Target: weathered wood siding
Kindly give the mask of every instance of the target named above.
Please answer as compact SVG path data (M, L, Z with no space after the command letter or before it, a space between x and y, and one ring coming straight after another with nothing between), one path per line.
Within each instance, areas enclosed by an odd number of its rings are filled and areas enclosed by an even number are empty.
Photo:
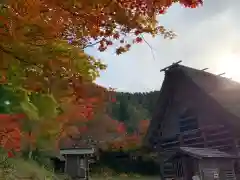
M212 180L214 176L214 171L217 171L219 175L219 180L236 180L236 177L234 171L234 161L229 160L225 160L217 159L219 160L209 159L199 160L199 169L204 180Z
M70 177L75 178L79 178L83 179L88 177L88 158L81 155L66 155L66 158L65 171Z
M217 158L198 159L188 156L182 156L181 158L177 159L174 160L174 164L175 172L174 176L172 176L174 179L191 180L194 175L198 174L200 175L202 180L213 180L216 173L219 175L219 180L236 180L236 176L234 172L234 160ZM181 166L182 167L176 167L177 163L175 163L181 161ZM181 168L182 170L183 171L179 174L177 173L180 169Z
M65 171L69 176L74 177L78 177L78 170L79 164L78 166L77 156L75 155L66 155L66 158Z

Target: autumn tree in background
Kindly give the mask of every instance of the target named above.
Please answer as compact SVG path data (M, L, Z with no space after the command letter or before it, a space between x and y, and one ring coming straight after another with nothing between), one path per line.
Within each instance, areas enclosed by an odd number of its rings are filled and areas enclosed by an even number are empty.
M120 128L119 130L120 123L116 120L112 120L108 115L104 114L99 114L96 118L90 121L86 124L87 129L88 130L84 132L86 133L82 133L82 137L87 139L89 138L100 143L110 141L122 135Z
M139 123L137 133L141 136L145 136L147 132L150 122L150 120L141 120Z
M147 131L149 124L150 121L148 120L141 120L138 125L138 127L136 131L131 133L127 133L126 128L124 125L125 124L119 124L117 129L115 130L122 133L122 136L119 136L108 143L108 148L112 150L118 150L116 151L123 150L127 150L125 151L131 150L135 150L141 147L143 139ZM120 128L120 132L119 130Z
M43 102L42 106L39 106L38 111L39 119L35 119L29 120L19 108L13 109L18 106L19 101L8 91L4 91L4 87L0 86L2 97L0 103L2 107L0 113L0 146L10 152L23 152L25 157L31 158L33 152L49 152L57 150L61 138L70 137L74 135L79 135L83 132L87 122L92 120L99 113L104 111L105 104L108 100L108 94L106 89L91 83L88 84L88 92L83 92L85 97L84 101L75 104L67 102L72 100L70 99L65 99L63 103L59 102L61 106L58 115L54 118L50 117L52 109L44 109L50 107L46 105L49 101ZM6 100L10 103L5 104ZM36 103L37 99L32 103ZM37 101L40 105L41 102ZM44 118L48 117L48 119Z
M187 7L195 8L203 2L200 0L162 0L158 1L152 0L77 0L73 1L67 0L5 0L0 3L0 71L1 77L0 82L10 94L14 94L16 101L15 106L18 111L26 115L22 130L32 138L32 132L37 133L47 138L60 133L64 123L60 123L55 126L56 122L62 121L73 114L70 107L78 108L78 112L86 111L86 107L89 102L93 104L89 99L95 98L99 99L99 102L104 102L105 98L94 92L91 94L85 93L92 89L94 80L99 76L99 72L107 67L96 59L86 54L83 50L88 47L97 46L99 51L103 51L112 46L118 55L129 50L132 44L143 41L142 35L146 33L154 35L161 34L165 37L170 39L174 37L174 33L167 30L157 22L157 15L165 13L172 4L178 2ZM39 127L42 127L37 131L34 129ZM44 134L40 129L45 130ZM47 129L44 127L54 127Z
M150 119L151 117L152 112L152 108L156 103L157 98L158 100L158 92L156 91L157 92L139 93L133 93L115 92L115 102L110 102L108 105L107 112L112 119L116 119L124 123L127 129L128 134L129 133L133 132L138 131L138 127L140 122L144 119Z

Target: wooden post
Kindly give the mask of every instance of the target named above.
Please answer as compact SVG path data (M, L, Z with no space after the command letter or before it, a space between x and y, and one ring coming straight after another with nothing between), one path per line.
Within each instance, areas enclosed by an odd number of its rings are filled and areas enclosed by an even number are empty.
M231 134L233 143L233 147L234 151L238 157L239 153L240 148L239 150L240 147L239 145L239 141L238 137L237 139L238 135L235 131L232 130L231 132L230 130Z
M183 156L182 159L183 175L183 179L187 179L188 177L188 172L187 165L187 161L185 156Z
M239 153L239 144L237 139L234 139L234 145L235 151L238 156Z
M200 129L202 137L203 137L204 142L204 146L205 148L208 147L206 135L204 129Z
M160 168L160 176L161 180L165 180L164 173L164 158L162 154L162 152L158 152L158 156Z
M64 169L64 173L67 173L67 165L68 161L67 163L68 159L68 157L69 156L65 155L65 160Z
M166 67L160 70L160 72L164 72L171 68L172 67L176 65L177 65L183 61L181 59L180 61L173 63L172 64L172 65Z
M198 164L199 176L201 180L204 180L204 175L203 171L201 167L201 162L202 161L198 160Z
M86 168L86 180L89 180L89 157L87 155L86 160L87 165Z
M184 146L184 143L182 134L180 134L182 133L178 134L178 139L180 143L180 146Z
M224 73L226 72L222 73L221 73L216 76L221 76L227 73Z

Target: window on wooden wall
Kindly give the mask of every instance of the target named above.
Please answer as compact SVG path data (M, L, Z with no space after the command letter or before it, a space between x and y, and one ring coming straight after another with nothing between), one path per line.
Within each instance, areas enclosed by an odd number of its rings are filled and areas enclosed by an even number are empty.
M180 132L183 132L191 130L198 129L198 121L196 116L194 112L190 109L185 109L185 111L180 115L179 120L179 124Z
M176 177L180 178L178 177L183 177L183 164L182 159L178 159L174 161L173 166L174 170L176 174L175 173Z
M157 128L159 137L162 137L163 132L162 131L162 124L158 124Z

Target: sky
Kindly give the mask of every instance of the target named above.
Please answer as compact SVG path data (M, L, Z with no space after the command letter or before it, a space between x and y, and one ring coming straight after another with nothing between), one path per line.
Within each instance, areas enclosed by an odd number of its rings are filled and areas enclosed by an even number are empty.
M160 35L154 38L150 36L144 35L145 39L153 48L153 53L146 43L138 44L133 46L130 51L119 56L110 51L100 52L93 48L87 49L86 52L98 58L108 65L107 70L102 72L100 78L96 79L96 83L106 87L116 88L117 91L132 92L146 92L160 89L165 74L159 70L169 65L182 59L182 64L198 69L209 68L207 71L212 73L219 74L225 72L225 76L240 82L240 5L240 0L204 0L204 6L196 9L186 9L177 4L171 7L166 14L159 17L159 23L172 30L178 35L174 40L163 39Z

